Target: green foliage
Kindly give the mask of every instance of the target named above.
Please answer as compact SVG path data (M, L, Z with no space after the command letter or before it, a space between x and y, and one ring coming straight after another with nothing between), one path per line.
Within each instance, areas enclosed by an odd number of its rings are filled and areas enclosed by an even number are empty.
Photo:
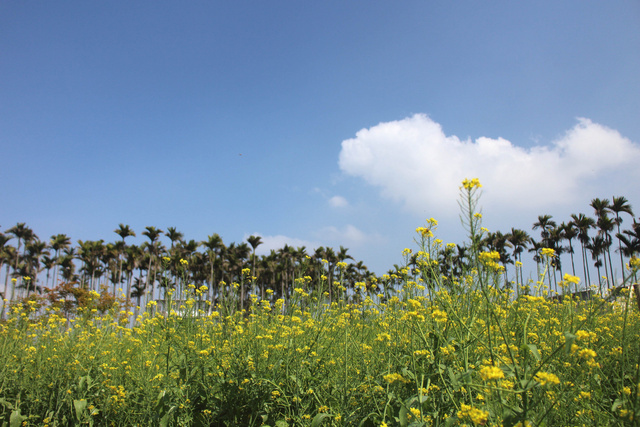
M154 300L138 311L104 292L80 291L63 287L47 299L30 298L12 306L7 319L0 324L0 421L5 425L61 425L260 426L427 426L486 425L523 426L636 425L639 406L640 319L629 291L623 290L617 300L552 300L545 282L553 267L553 254L544 255L542 272L535 282L504 287L504 267L497 252L483 250L480 246L484 233L477 210L479 182L472 180L462 186L463 221L469 232L471 256L455 275L443 275L439 257L444 244L435 237L437 221L431 219L417 230L417 251L405 249L406 265L372 283L358 283L350 291L343 280L343 266L317 290L304 275L293 280L293 292L286 300L269 293L249 296L246 309L238 309L239 288L230 285L214 308L206 303L207 288L187 283L168 289L162 307ZM638 263L633 261L627 276L628 283L637 283ZM571 284L577 279L569 275L564 281Z

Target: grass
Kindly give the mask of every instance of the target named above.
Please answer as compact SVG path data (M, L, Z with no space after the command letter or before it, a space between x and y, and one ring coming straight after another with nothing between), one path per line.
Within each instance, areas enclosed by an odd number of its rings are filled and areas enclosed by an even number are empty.
M171 295L165 312L152 302L142 309L130 307L121 299L108 299L108 293L87 292L77 313L71 317L63 301L31 299L14 305L0 326L0 420L7 426L127 425L262 426L425 426L486 425L523 426L638 425L639 401L640 316L628 291L612 303L597 297L584 302L567 298L560 302L549 299L544 285L554 253L546 253L545 268L536 281L514 290L504 288L503 268L495 262L495 254L473 250L482 229L476 211L479 183L474 180L462 183L462 215L472 243L470 264L460 277L438 277L433 255L442 243L433 236L438 222L431 220L417 230L417 270L403 269L401 274L387 278L386 292L376 295L362 283L352 295L327 303L326 287L316 288L310 278L298 277L289 300L252 297L249 309L237 312L233 293L210 311L201 301L207 290L187 285L180 295ZM630 261L628 281L637 283L638 261ZM567 275L561 285L574 286L577 278ZM338 296L342 285L334 284Z

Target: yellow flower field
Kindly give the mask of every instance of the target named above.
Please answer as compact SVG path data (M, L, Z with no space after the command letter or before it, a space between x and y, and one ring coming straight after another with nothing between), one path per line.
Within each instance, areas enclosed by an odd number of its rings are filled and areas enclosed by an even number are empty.
M579 426L636 425L640 409L640 318L633 293L626 289L610 302L597 295L590 299L552 299L546 284L554 254L546 253L538 280L506 288L497 256L471 245L470 266L457 277L439 276L435 253L443 244L434 237L438 222L432 219L417 231L416 266L384 279L384 293L363 283L348 295L337 278L331 303L326 290L303 276L295 278L295 289L286 299L251 295L248 309L234 309L232 292L210 309L202 302L207 290L192 285L169 295L162 308L154 301L141 308L128 306L122 298L114 298L105 306L103 293L91 292L75 315L66 315L63 305L33 297L13 305L0 325L0 419L8 426L126 425L327 426ZM475 215L480 182L466 179L461 188L463 212L472 243L481 232L481 215ZM628 283L637 283L638 262L632 262L627 273ZM574 287L580 279L571 275L563 281Z

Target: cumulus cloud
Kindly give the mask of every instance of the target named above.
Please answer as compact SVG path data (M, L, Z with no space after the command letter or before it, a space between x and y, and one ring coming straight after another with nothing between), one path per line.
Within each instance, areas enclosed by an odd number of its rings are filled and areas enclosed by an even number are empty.
M261 255L268 255L271 250L276 250L283 248L285 244L296 248L304 246L308 252L313 250L321 245L319 243L283 235L265 236L260 233L253 233L252 235L256 235L261 237L263 242L261 245L256 248L256 254ZM246 234L243 240L245 241L250 235Z
M348 202L344 197L337 195L330 198L329 201L330 206L337 208L340 208L348 206Z
M321 229L318 234L325 240L333 242L338 245L356 246L376 238L375 236L369 236L365 233L353 225L349 224L343 227L328 226Z
M403 204L411 211L423 214L427 211L448 214L458 210L456 198L461 181L465 178L478 177L484 186L483 203L513 210L537 208L569 204L585 197L600 197L593 190L619 193L626 188L620 178L625 177L629 184L640 178L637 166L640 161L640 146L624 137L617 131L580 117L575 126L550 144L524 148L502 138L479 137L474 141L461 139L454 135L445 135L440 125L422 113L405 119L383 123L357 132L355 138L343 141L338 164L344 173L364 179L367 183L379 187L383 196Z

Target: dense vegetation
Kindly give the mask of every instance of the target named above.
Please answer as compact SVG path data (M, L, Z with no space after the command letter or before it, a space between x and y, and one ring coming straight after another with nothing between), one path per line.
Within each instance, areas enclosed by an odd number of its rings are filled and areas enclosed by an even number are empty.
M42 242L23 223L11 228L1 238L7 283L0 327L0 419L8 425L363 425L369 426L474 425L636 425L640 402L640 318L631 285L638 284L640 229L635 219L630 230L621 231L621 213L633 214L625 198L592 201L596 220L581 214L558 226L549 216L540 216L533 228L542 230L539 242L521 230L492 233L482 227L478 206L480 183L466 179L461 187L462 221L470 236L465 244L445 244L436 237L437 221L432 219L417 229L416 248L403 251L405 262L379 278L360 263L350 262L347 249L319 248L313 255L288 247L260 258L254 254L261 238L252 235L247 243L224 245L216 234L203 243L185 242L173 227L166 231L172 246L166 248L158 241L162 231L150 226L142 233L150 241L140 247L125 244L132 231L122 224L116 231L122 239L116 243L82 242L74 249L65 235L52 236L50 246ZM523 280L523 251L532 251L539 270L536 280ZM614 262L616 248L620 256L620 277L616 277ZM562 266L559 255L568 251L571 266ZM594 268L600 280L590 282L588 277ZM9 235L17 241L15 246L8 245ZM558 291L566 298L550 298ZM574 245L581 250L574 258Z

